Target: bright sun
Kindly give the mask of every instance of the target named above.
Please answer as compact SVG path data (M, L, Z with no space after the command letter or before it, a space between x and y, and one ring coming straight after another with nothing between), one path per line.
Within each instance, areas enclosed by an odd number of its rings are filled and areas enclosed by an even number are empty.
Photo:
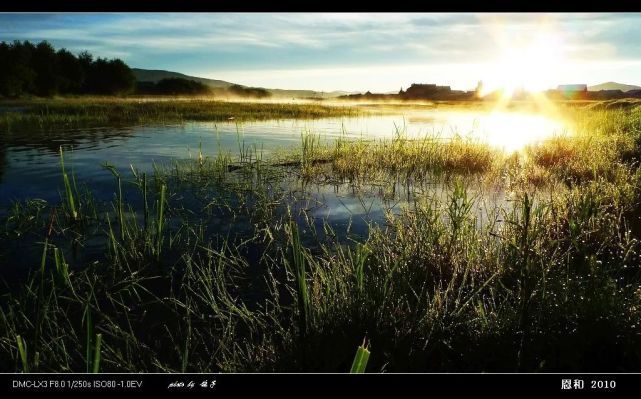
M490 77L487 82L485 93L496 90L503 90L504 96L509 96L519 89L534 92L546 90L553 86L562 63L562 48L559 37L552 34L541 34L532 40L524 43L506 43L502 48L495 62L491 67Z

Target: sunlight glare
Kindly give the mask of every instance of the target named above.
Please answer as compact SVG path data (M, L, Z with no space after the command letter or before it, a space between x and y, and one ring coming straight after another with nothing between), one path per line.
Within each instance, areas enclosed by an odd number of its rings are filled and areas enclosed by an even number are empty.
M504 45L492 69L491 75L487 80L486 88L483 94L502 89L504 96L511 96L520 90L531 92L539 92L551 88L557 77L558 72L563 63L562 44L560 36L550 33L540 34L529 42L509 42Z
M511 112L493 112L479 117L477 136L493 147L500 148L509 153L523 149L527 145L543 141L557 135L564 135L569 133L567 128L562 121L555 120L542 115Z

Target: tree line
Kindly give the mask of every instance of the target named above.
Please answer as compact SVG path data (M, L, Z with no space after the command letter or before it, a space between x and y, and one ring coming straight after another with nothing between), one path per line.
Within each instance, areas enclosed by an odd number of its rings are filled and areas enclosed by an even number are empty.
M164 78L157 82L145 81L137 81L135 93L142 95L210 95L222 97L266 98L271 96L270 92L264 88L248 87L235 84L225 88L212 88L200 82L183 78Z
M211 88L204 84L199 82L182 78L166 78L156 82L149 82L147 81L137 82L136 89L136 94L165 95L202 95L211 94L212 92Z
M24 95L51 96L59 94L92 94L115 95L131 93L135 88L136 80L131 69L120 59L94 58L89 52L84 51L76 55L63 48L56 51L52 45L46 41L35 44L28 41L16 41L9 43L2 41L0 45L0 95L7 97L16 97Z
M242 97L263 98L270 97L271 93L267 90L263 88L249 87L245 87L240 85L234 84L227 89L230 94Z
M270 97L271 93L267 89L233 85L227 88L214 90L201 82L180 78L168 78L155 82L137 82L134 73L125 62L119 59L95 58L87 50L75 55L64 48L56 50L47 40L36 44L26 41L15 41L10 43L3 41L0 44L0 97L18 97L28 95L47 97L58 95L90 94L107 95L139 94L144 95L212 95L259 98Z

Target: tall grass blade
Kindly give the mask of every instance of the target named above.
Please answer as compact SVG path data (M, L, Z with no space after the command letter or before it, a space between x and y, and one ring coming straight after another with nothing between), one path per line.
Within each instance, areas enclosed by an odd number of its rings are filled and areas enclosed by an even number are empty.
M94 333L94 329L91 309L87 303L85 311L86 317L86 354L86 372L89 373L93 370L94 343L93 341Z
M163 184L161 187L160 198L159 197L157 220L157 237L156 254L157 260L160 260L160 256L162 244L162 238L164 215L164 206L166 199L166 185Z
M78 212L76 206L76 202L74 198L74 194L72 188L71 183L68 176L65 171L64 159L62 146L59 147L60 161L61 167L65 192L65 201L69 215L73 221L78 220Z
M95 339L95 346L94 351L93 362L92 373L98 373L100 368L101 354L101 352L102 334L96 334Z
M290 225L291 233L291 243L292 257L297 281L298 295L298 304L300 316L301 335L305 335L306 331L309 326L310 302L306 279L306 269L305 252L300 240L300 236L298 227L296 223L292 221Z
M27 353L27 348L26 344L23 339L20 335L17 335L16 338L19 353L22 364L23 372L25 373L29 373L29 367Z
M370 352L368 349L368 344L365 337L363 344L358 347L351 368L350 373L364 373L366 369L370 354Z

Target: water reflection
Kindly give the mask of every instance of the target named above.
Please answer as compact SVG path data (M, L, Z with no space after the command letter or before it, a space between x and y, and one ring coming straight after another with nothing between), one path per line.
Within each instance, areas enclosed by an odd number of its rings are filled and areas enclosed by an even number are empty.
M107 161L123 174L123 195L127 203L138 209L142 206L139 190L131 182L131 164L140 171L152 172L155 164L196 155L200 149L207 156L214 156L221 150L237 155L241 149L251 147L266 157L282 149L300 147L302 132L315 133L328 143L339 137L372 139L393 138L401 134L409 138L436 136L445 139L456 135L481 140L510 151L519 149L525 144L544 139L562 130L562 123L540 116L523 114L487 114L417 110L405 114L362 118L313 120L289 120L248 123L207 123L197 122L174 125L117 127L0 134L0 216L12 201L39 198L54 204L59 203L62 180L60 172L59 146L65 147L66 172L73 172L79 185L88 187L97 203L102 203L102 209L112 209L105 202L115 199L116 187L113 175L101 166ZM354 236L364 238L369 234L369 226L385 224L387 215L399 214L404 208L411 208L421 198L433 198L446 205L452 188L446 184L426 181L408 184L371 184L358 190L348 184L308 185L302 188L294 172L288 179L276 182L287 196L279 213L292 211L299 219L306 216L321 237L325 234L324 223L328 223L341 241ZM509 207L507 194L498 187L488 189L469 183L470 194L478 198L473 213L478 224L492 223L494 216L489 210ZM253 228L250 220L233 218L224 212L213 212L205 224L209 234L220 234L222 229L228 229L230 234L250 234ZM199 198L195 192L180 193L180 206L197 213L220 194L210 187L205 187ZM23 245L42 245L15 240L10 245L4 244L7 259L22 259L20 265L28 261L37 265L38 250ZM95 261L102 255L103 237L91 237L84 244L88 258L73 261ZM26 253L34 259L22 258Z
M67 164L72 168L78 181L88 184L98 199L112 199L112 176L102 168L101 163L108 162L121 171L128 170L132 164L141 171L152 171L154 164L172 159L196 156L200 148L205 156L213 156L221 150L236 155L244 148L253 148L265 157L283 149L300 146L301 133L308 132L319 135L322 141L329 142L339 137L372 139L391 138L401 134L409 138L434 136L446 139L455 136L477 139L509 151L517 150L527 144L564 132L563 122L540 115L512 112L491 113L483 112L465 112L419 109L408 110L402 114L355 118L335 118L316 120L290 120L243 123L222 123L192 122L176 125L115 127L91 129L61 130L49 132L23 132L3 133L0 142L0 207L14 200L29 198L42 198L49 201L57 201L60 179L58 151L60 146L65 147Z
M562 135L568 133L567 127L559 122L541 115L518 113L495 112L484 115L480 115L475 121L476 130L470 134L493 146L504 150L510 152L519 150L529 144L539 142L548 138L554 135Z
M402 127L409 138L419 138L427 136L434 136L442 138L460 137L487 143L492 146L508 152L518 151L530 144L542 141L552 136L567 134L568 128L565 122L542 114L536 114L524 112L511 112L503 111L474 113L470 112L444 111L421 111L417 112L410 112L407 119L408 123Z

